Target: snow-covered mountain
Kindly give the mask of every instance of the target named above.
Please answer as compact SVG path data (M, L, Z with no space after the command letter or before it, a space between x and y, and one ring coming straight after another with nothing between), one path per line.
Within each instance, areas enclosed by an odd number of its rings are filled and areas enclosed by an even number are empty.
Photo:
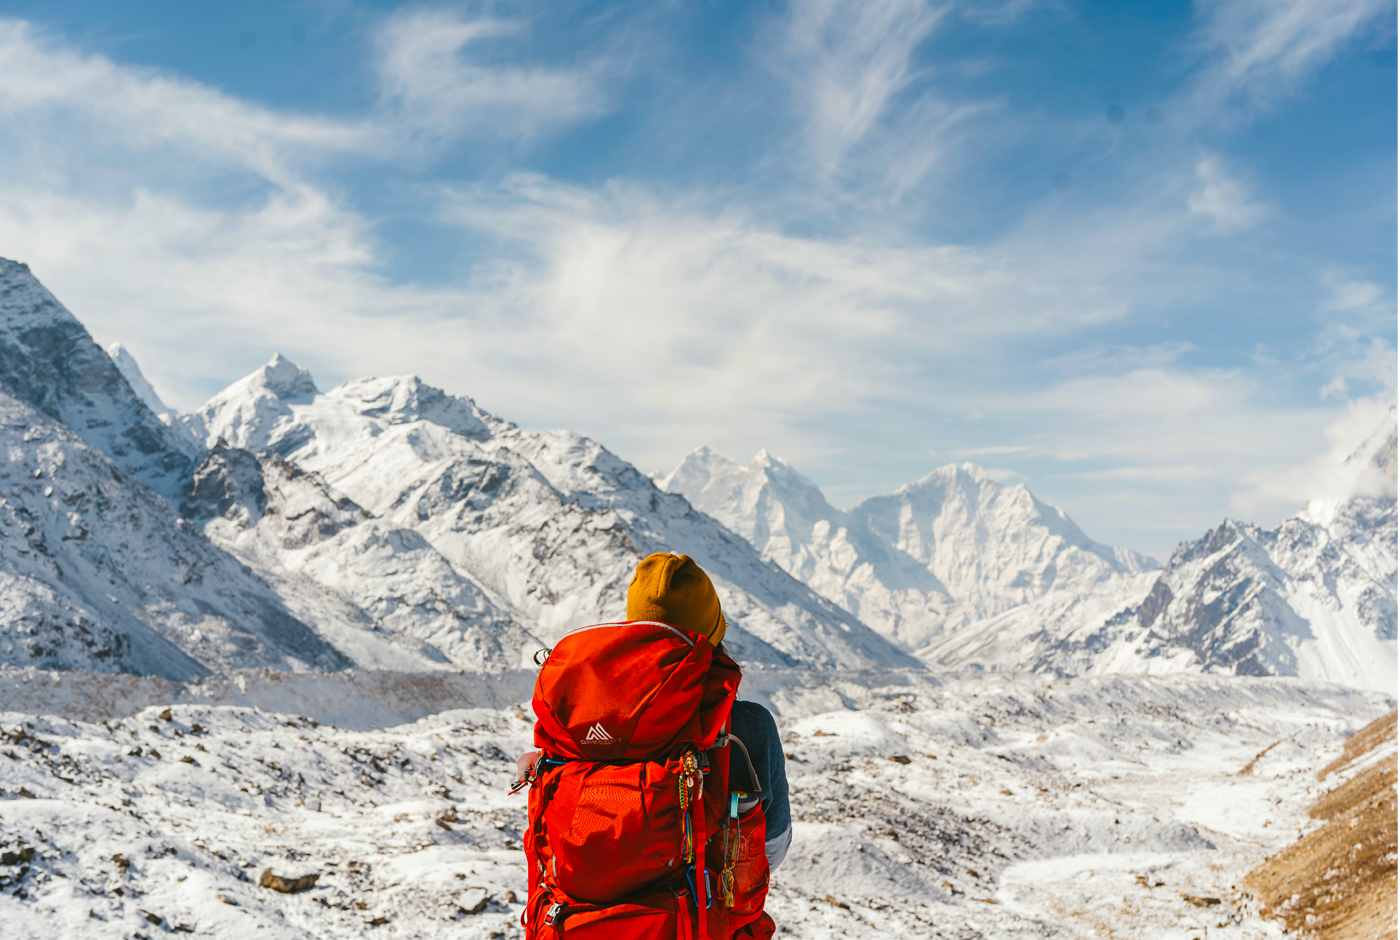
M1342 499L1319 499L1271 530L1229 519L1196 541L1183 543L1159 573L1109 581L1088 592L1057 591L1030 604L956 631L921 651L920 656L938 669L975 667L1069 675L1120 672L1210 671L1246 675L1286 675L1394 692L1396 685L1396 413L1393 404L1389 415L1348 459L1343 469L1353 482L1352 494Z
M636 561L655 550L687 551L713 576L732 627L728 643L749 661L855 667L916 664L869 628L760 557L750 545L676 496L663 493L648 478L595 442L568 431L531 433L410 376L356 380L321 394L307 371L276 355L266 366L230 386L181 422L211 447L195 488L212 494L185 505L210 538L276 583L299 613L314 623L314 595L327 592L363 610L374 624L419 637L459 666L519 665L522 657L575 625L622 616L627 584Z
M216 671L263 666L292 670L345 668L351 662L289 612L281 598L253 573L181 522L163 499L122 470L112 459L52 418L0 390L0 604L0 662L46 668L145 673L183 680Z
M117 345L105 353L23 265L0 261L0 533L0 664L145 673L180 678L255 666L289 670L365 667L411 673L458 668L488 672L514 668L573 626L622 616L627 581L637 560L653 550L688 551L713 575L731 625L728 644L748 662L823 668L984 668L1059 674L1201 671L1310 677L1387 690L1395 686L1395 416L1347 462L1351 496L1317 502L1273 530L1231 521L1178 551L1161 572L1149 558L1090 541L1064 513L968 464L945 467L897 491L839 512L793 467L762 452L748 468L701 448L657 485L596 442L568 431L530 432L410 376L354 380L322 394L308 372L279 355L189 415L169 415L129 352Z
M94 342L84 327L42 286L25 265L0 258L0 385L16 398L70 428L84 440L109 456L124 470L166 498L180 494L197 459L199 448L183 435L162 423L128 382L115 362Z
M509 669L572 626L622 615L627 580L638 558L655 549L688 551L713 573L733 626L730 645L749 661L818 666L921 666L854 618L757 556L751 546L588 439L565 432L531 434L410 377L360 380L320 395L308 372L280 357L219 394L193 415L170 416L126 349L100 350L79 322L20 263L0 262L0 436L6 440L1 511L15 537L0 544L0 663L146 673L178 678L256 666L295 670L360 666L403 671Z
M544 645L490 600L480 588L462 575L418 533L375 518L322 480L270 452L257 455L219 442L208 454L180 511L219 545L260 573L298 614L361 666L414 672L448 667L495 671L519 666L523 657Z
M1024 485L1003 486L973 464L947 465L887 496L872 497L843 512L831 507L818 487L786 462L761 451L745 468L706 446L694 451L657 485L682 496L748 540L767 558L889 638L909 648L921 647L945 632L1031 601L1055 590L1084 594L1105 581L1155 568L1156 562L1128 549L1106 547L1089 539L1063 511L1037 500Z

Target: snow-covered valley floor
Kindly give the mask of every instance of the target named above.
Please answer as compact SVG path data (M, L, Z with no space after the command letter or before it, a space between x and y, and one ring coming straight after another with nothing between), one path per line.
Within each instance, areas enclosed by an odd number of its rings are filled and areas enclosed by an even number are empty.
M1344 737L1394 705L1386 696L1278 679L1199 677L965 681L939 686L909 678L793 682L757 671L746 679L752 695L779 712L787 746L795 825L794 848L776 875L769 907L785 937L1040 937L1237 938L1282 936L1281 928L1258 919L1233 884L1313 824L1305 812L1320 787L1313 773L1339 753ZM388 730L352 731L242 706L178 704L99 724L0 712L0 920L6 937L152 937L183 931L210 937L518 937L525 882L521 839L525 797L507 795L513 759L530 741L528 706L451 710ZM315 887L292 895L257 885L266 868L285 878L319 872Z

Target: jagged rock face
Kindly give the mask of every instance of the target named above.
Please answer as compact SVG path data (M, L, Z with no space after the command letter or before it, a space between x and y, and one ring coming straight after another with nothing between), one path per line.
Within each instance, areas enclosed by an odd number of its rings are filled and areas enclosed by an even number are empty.
M232 447L219 439L193 474L190 492L181 505L181 516L197 521L222 517L246 527L257 525L268 505L261 463L254 454L240 448Z
M1308 624L1284 601L1286 573L1279 570L1255 532L1228 520L1196 542L1181 546L1171 559L1138 611L1138 624L1148 632L1146 642L1188 649L1201 669L1256 676L1298 674L1298 661L1294 649L1298 641L1311 636Z
M377 536L352 549L351 536L363 523L345 532L337 552L385 551L389 542L433 553L465 584L474 585L494 613L514 624L521 638L555 639L571 627L624 616L626 587L637 561L654 550L690 552L714 577L732 627L727 643L749 661L854 666L914 664L857 620L758 557L751 546L676 496L661 492L645 476L595 442L568 432L529 433L480 409L472 400L447 395L412 376L357 380L320 395L303 371L277 360L216 396L190 420L212 445L217 440L274 453L350 499L374 518ZM333 551L327 541L316 551Z
M945 466L888 496L873 497L844 512L831 507L817 487L782 460L762 452L745 468L708 448L700 448L658 483L663 489L685 495L689 501L753 543L763 555L891 639L911 648L922 646L941 633L1016 606L1058 589L1085 591L1099 581L1156 567L1152 560L1125 549L1113 549L1093 542L1061 511L1038 501L1024 486L1004 487L971 464Z
M1393 691L1396 683L1396 593L1395 406L1387 418L1342 468L1352 474L1354 494L1342 500L1319 500L1273 529L1228 521L1202 539L1179 547L1138 618L1167 644L1189 650L1204 669L1250 675L1290 675Z
M108 355L94 342L84 327L33 277L27 266L0 258L0 383L15 397L72 429L83 439L109 456L124 470L165 497L179 497L197 458L197 446L161 422L134 390Z
M187 529L160 497L130 479L112 460L53 419L9 395L0 393L0 562L0 663L140 673L182 679L230 669L268 666L281 669L344 668L350 662L298 620L267 584L197 533Z
M1396 572L1395 427L1393 413L1351 459L1355 492L1342 500L1318 500L1272 529L1227 520L1198 540L1182 544L1158 575L1112 580L1089 592L1056 592L1026 606L970 626L921 650L920 657L935 667L955 669L977 667L1067 675L1118 672L1210 671L1242 675L1284 675L1393 692L1396 685Z
M320 479L301 470L272 452L256 455L219 440L195 473L190 495L182 505L182 516L202 522L219 516L246 529L262 524L282 548L295 551L323 541L371 517L345 495L332 491Z
M451 667L491 671L517 667L527 655L544 645L497 605L484 590L462 575L417 532L374 517L315 473L305 471L270 451L255 455L219 440L196 473L193 492L182 508L213 542L265 575L306 621L365 666L414 671Z

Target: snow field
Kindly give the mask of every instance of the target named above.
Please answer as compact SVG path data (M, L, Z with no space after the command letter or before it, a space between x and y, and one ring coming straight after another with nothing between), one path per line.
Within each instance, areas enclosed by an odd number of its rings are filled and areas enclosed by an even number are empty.
M353 937L389 924L388 936L470 936L519 936L518 916L525 888L520 836L525 824L523 799L506 796L515 754L526 747L530 726L516 709L452 711L388 731L352 732L239 707L175 706L166 721L151 707L126 720L99 725L0 713L7 746L0 750L0 841L7 851L35 848L29 871L0 867L15 884L0 891L0 915L16 937L152 937L173 930L218 937ZM310 891L288 896L256 886L265 867L286 878L320 871L320 882Z
M907 688L872 689L864 710L790 716L784 723L795 823L793 849L777 875L770 910L789 936L910 936L960 938L1041 936L1179 938L1281 936L1280 928L1253 915L1233 887L1256 864L1314 824L1305 813L1319 786L1312 773L1340 750L1342 737L1388 707L1385 697L1289 681L1173 677L1165 679L967 682L911 695ZM1282 739L1243 776L1238 773L1262 750ZM1220 899L1199 908L1183 897Z
M1288 680L1202 677L993 680L948 684L817 682L755 671L752 685L780 710L792 795L794 838L788 859L775 874L769 908L785 937L982 937L1258 938L1280 936L1231 890L1245 872L1313 825L1305 812L1321 787L1314 772L1341 753L1342 738L1391 706L1385 696ZM529 746L528 705L447 711L390 729L353 731L237 705L175 705L100 724L0 713L0 852L33 857L0 867L0 916L14 937L153 937L184 928L212 938L353 937L517 938L524 891L525 795L507 796L513 756ZM287 878L319 871L316 887L290 896L256 886L266 867ZM1220 900L1199 908L1182 896Z

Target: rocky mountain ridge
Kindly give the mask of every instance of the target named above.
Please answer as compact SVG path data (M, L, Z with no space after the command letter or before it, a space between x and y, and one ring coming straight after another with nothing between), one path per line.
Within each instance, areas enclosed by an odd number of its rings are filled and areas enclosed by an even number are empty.
M94 342L83 325L44 288L25 265L0 258L0 385L13 397L71 429L87 443L111 457L121 469L166 498L178 498L199 456L198 446L160 421L126 380L115 362Z
M239 668L337 669L352 665L403 671L511 669L571 627L622 616L627 580L637 559L654 550L689 551L713 574L732 625L728 644L748 661L819 667L922 667L849 615L760 558L750 546L589 439L567 432L530 433L411 377L357 380L322 395L307 371L279 356L190 415L155 414L161 404L129 353L117 345L108 355L24 266L6 261L0 268L0 392L0 415L10 446L0 476L11 478L13 526L27 537L0 546L0 601L13 611L0 638L0 664L147 673L178 679Z
M190 507L209 537L254 567L279 578L295 571L332 590L365 554L366 538L382 553L377 564L403 569L387 546L424 553L410 579L417 591L470 596L469 613L452 608L462 623L515 623L522 646L472 660L474 668L493 660L511 665L572 627L623 616L626 584L637 560L654 550L686 551L714 577L732 627L728 643L750 661L852 667L914 663L858 621L758 557L752 547L678 497L660 492L648 478L592 440L567 431L529 432L484 411L469 399L448 395L410 376L356 380L320 394L307 372L276 356L264 368L229 387L182 422L205 435L211 455L197 475L217 473L208 460L255 460L262 466L294 467L305 474L298 501L311 500L306 487L320 487L323 508L343 498L366 516L335 530L336 547L240 534L275 524L276 513L254 522L246 509L213 514ZM385 587L373 570L361 569L355 583L370 594ZM340 560L318 568L305 559L319 553ZM326 530L333 511L319 509L317 532ZM431 620L430 604L415 607Z

